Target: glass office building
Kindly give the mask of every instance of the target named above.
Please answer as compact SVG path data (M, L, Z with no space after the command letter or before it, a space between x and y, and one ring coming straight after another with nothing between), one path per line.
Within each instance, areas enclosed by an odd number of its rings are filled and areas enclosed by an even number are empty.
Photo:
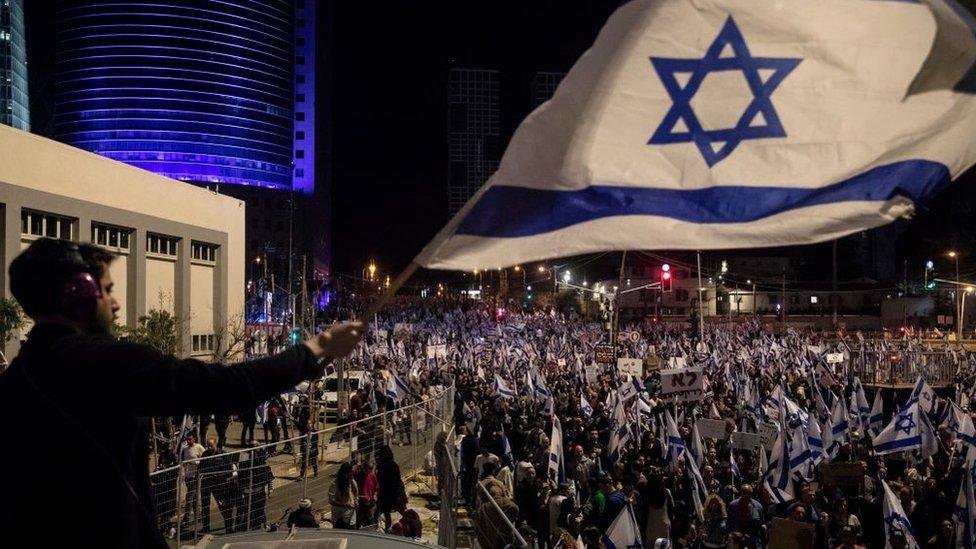
M22 0L0 0L0 123L27 131L30 129L27 69L27 61L24 28L24 13Z
M309 63L295 48L306 21L296 18L296 5L304 10L303 0L264 0L260 2L203 2L191 0L63 0L58 3L56 129L58 140L171 178L199 184L235 184L287 190L293 189L296 123L304 134L315 130L304 123L309 113L296 108L296 62Z

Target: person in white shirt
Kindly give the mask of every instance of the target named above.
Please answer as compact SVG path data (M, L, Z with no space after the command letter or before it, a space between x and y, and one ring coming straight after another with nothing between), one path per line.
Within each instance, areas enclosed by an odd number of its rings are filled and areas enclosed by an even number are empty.
M183 466L184 474L184 482L186 486L186 497L184 505L184 512L183 517L184 525L188 525L191 508L195 518L199 516L199 510L197 492L199 485L197 481L199 466L198 459L203 455L205 448L198 442L194 433L187 434L183 445L180 451L180 458Z

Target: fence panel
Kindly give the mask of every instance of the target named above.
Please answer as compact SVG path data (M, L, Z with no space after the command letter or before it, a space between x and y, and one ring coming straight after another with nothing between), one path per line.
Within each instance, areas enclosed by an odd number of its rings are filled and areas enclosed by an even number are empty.
M438 432L450 431L453 414L453 388L449 387L432 398L357 421L254 447L203 457L152 473L151 482L159 526L165 533L172 527L183 540L199 538L203 533L221 534L261 529L284 524L290 511L297 509L301 498L311 499L314 513L328 520L331 514L328 492L342 463L353 464L356 475L367 463L374 467L381 448L388 446L404 480L423 469ZM360 525L375 523L375 513L363 508L357 513Z

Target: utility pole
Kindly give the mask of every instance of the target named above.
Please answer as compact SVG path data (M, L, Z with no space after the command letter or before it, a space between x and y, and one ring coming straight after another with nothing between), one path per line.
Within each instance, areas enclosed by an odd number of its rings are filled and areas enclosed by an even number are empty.
M781 298L782 300L782 321L785 326L786 320L787 309L786 298L786 270L784 266L782 276Z
M620 305L620 296L623 289L623 285L626 255L627 253L625 249L622 253L621 262L619 273L618 287L614 295L614 307L612 324L611 325L610 342L614 349L615 355L616 357L616 336L618 329Z
M698 296L699 318L699 323L700 339L702 343L704 340L704 313L702 306L703 297L702 296L703 292L701 272L701 257L700 250L696 251L698 276Z
M837 240L835 239L832 243L832 294L831 298L832 308L832 325L836 330L838 327L838 306L837 302L839 297L837 293L838 289L837 251Z

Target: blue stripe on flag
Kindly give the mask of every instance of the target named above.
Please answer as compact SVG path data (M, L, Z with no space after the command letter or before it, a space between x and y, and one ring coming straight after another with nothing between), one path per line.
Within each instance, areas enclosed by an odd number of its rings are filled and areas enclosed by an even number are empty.
M873 446L876 452L909 447L919 446L921 442L921 435L912 437L894 440L890 442L877 444Z
M753 221L794 209L819 205L855 201L882 201L897 196L905 196L917 202L932 196L950 183L950 175L946 165L928 160L907 160L877 167L844 181L820 188L746 186L716 186L700 189L673 189L602 185L592 185L583 189L567 191L498 185L488 188L458 227L456 234L489 237L520 237L546 233L595 219L619 216L660 216L693 223L741 223Z

